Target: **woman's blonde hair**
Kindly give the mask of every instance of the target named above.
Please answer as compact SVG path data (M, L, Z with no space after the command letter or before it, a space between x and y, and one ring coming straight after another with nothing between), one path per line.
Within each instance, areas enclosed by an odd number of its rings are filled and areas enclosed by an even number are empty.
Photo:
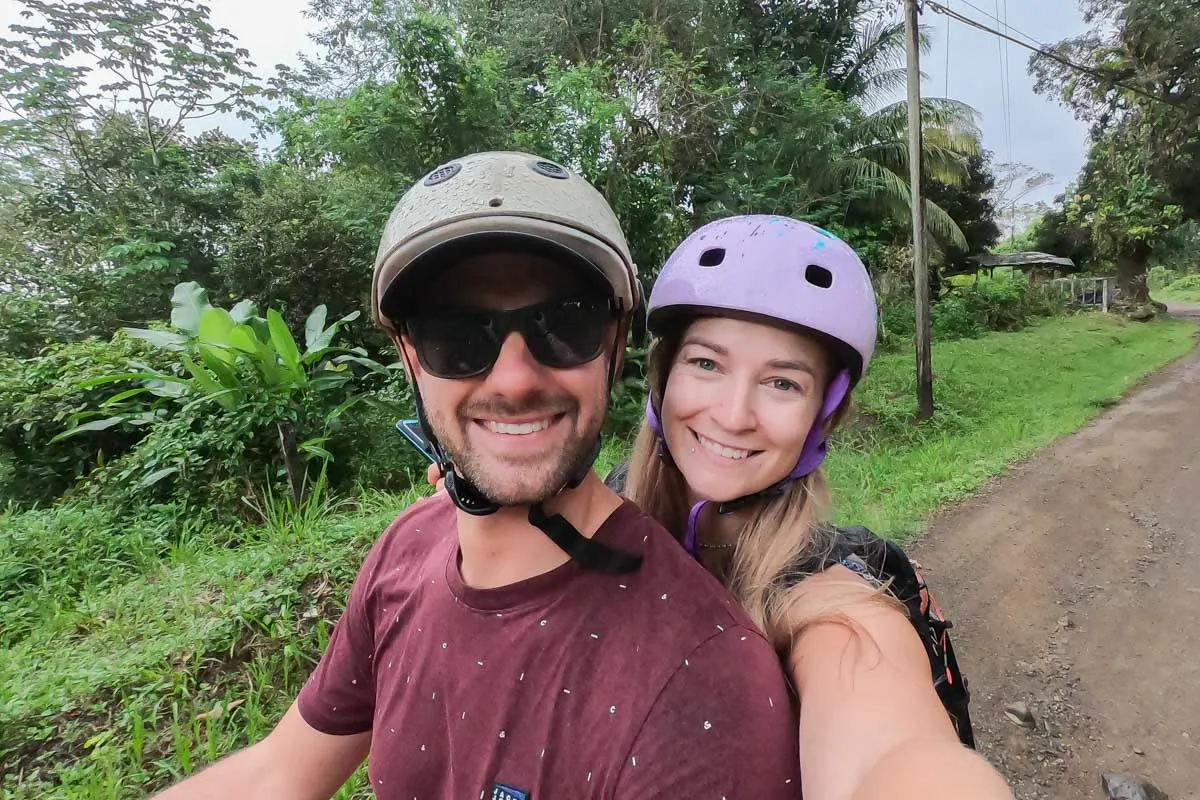
M838 609L845 603L880 595L876 588L864 581L845 581L844 590L816 598L806 591L800 578L808 568L819 570L835 545L835 530L822 522L829 502L827 482L820 469L789 484L777 495L763 499L739 533L725 583L781 655L786 657L796 636L813 622L840 619ZM625 489L626 496L681 540L690 510L686 481L676 465L660 455L659 437L643 419L633 447ZM662 409L664 389L686 327L684 323L653 342L648 358L647 381L656 408ZM827 423L827 432L832 431L845 413L846 402Z

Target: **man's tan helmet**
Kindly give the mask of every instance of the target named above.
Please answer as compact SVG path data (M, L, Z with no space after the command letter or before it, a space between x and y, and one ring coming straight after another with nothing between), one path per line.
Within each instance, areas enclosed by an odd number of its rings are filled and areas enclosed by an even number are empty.
M483 152L442 164L411 187L398 201L387 222L376 257L372 285L372 312L376 323L394 332L394 322L380 308L394 305L412 292L408 281L418 266L437 265L437 256L458 246L496 238L514 238L594 267L610 285L623 313L629 314L640 305L641 291L633 261L617 218L602 195L584 179L553 162L531 154L516 152Z

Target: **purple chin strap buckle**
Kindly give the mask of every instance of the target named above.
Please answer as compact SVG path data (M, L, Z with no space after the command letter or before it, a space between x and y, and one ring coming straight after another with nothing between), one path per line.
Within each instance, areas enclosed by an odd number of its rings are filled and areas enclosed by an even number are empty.
M824 434L825 425L845 399L850 387L850 374L843 370L836 375L826 390L822 408L809 431L796 465L783 479L768 489L778 489L813 472L823 463L828 451L828 442ZM698 553L698 521L704 507L712 501L700 500L690 510L683 540L684 547L693 556ZM669 455L659 419L650 394L647 395L646 416L649 427L658 437L660 455Z

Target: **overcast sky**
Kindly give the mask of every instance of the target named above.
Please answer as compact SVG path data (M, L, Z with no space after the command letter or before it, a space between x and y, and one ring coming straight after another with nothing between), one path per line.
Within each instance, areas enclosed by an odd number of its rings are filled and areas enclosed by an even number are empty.
M967 102L980 112L985 147L995 152L997 161L1018 161L1056 175L1056 183L1031 199L1049 200L1075 177L1083 161L1087 130L1066 109L1034 93L1026 67L1029 52L1011 43L1007 48L1009 86L1007 92L1002 88L1001 47L997 38L926 10L922 23L931 29L934 47L921 66L928 77L922 90L929 96L947 96ZM270 74L277 63L295 64L297 52L311 48L307 36L314 24L302 15L308 0L207 0L215 25L229 29L249 52L262 74ZM1000 27L987 14L1006 20L1010 27L1040 42L1052 42L1081 33L1085 29L1075 0L941 0L948 7L996 28ZM18 21L16 0L0 0L0 28ZM248 127L234 119L222 124L232 135L249 136ZM1006 127L1005 107L1010 108ZM1007 131L1011 128L1011 148Z

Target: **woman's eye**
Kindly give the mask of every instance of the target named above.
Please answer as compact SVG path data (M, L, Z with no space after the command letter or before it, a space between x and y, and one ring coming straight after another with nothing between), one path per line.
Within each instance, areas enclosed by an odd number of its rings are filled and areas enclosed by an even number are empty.
M773 379L770 384L772 387L781 391L798 391L796 392L802 391L801 387L795 382L785 379Z
M702 370L711 371L716 368L716 364L712 359L706 358L693 358L688 360L689 364L697 367Z

